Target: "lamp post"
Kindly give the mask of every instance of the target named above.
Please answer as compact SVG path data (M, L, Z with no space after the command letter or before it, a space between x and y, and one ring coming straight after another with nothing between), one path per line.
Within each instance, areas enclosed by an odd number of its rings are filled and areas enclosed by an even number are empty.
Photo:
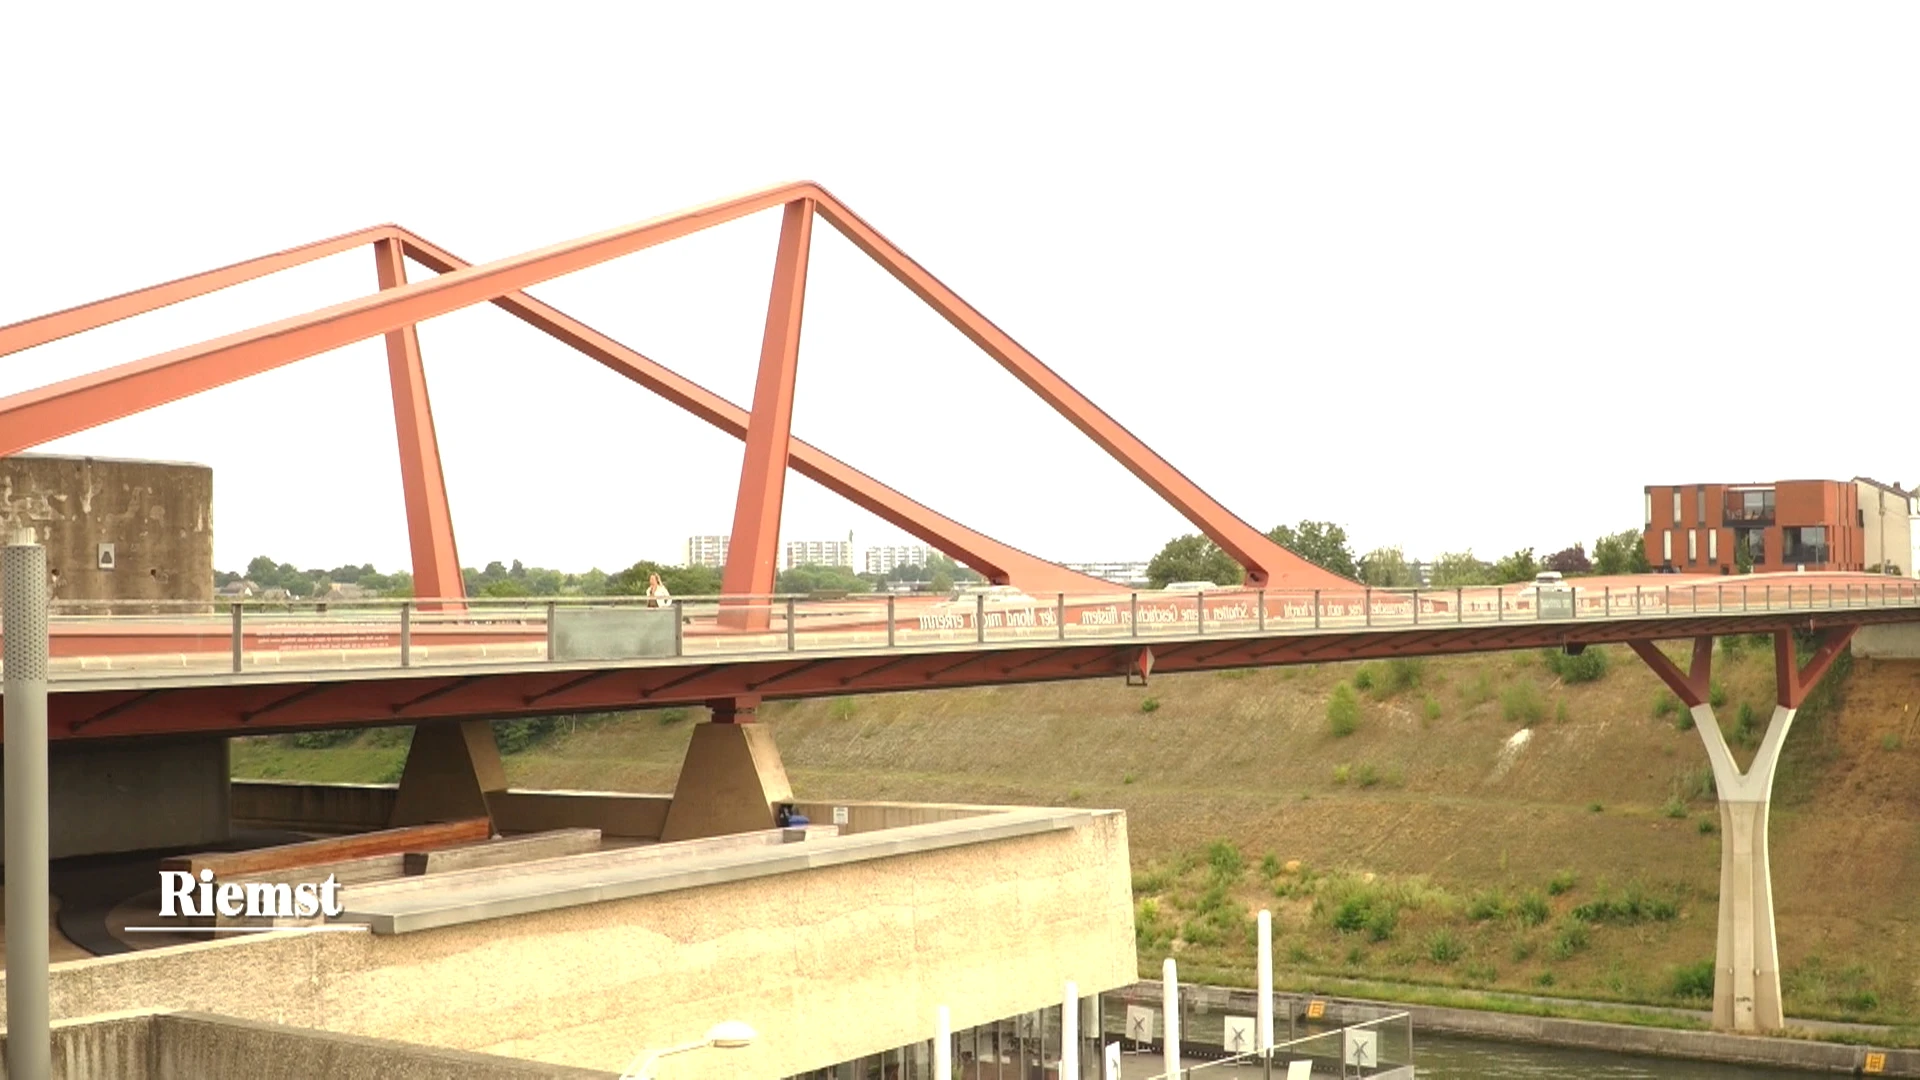
M620 1076L620 1080L651 1080L653 1067L660 1058L676 1054L709 1047L720 1048L740 1048L749 1045L756 1037L756 1032L746 1023L739 1021L724 1021L713 1026L701 1040L653 1051L644 1051Z

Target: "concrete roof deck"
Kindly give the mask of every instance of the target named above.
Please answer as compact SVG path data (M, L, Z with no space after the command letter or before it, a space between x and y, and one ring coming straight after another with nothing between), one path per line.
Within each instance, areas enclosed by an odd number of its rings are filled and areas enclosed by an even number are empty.
M1060 808L992 809L977 816L842 835L810 836L801 842L700 848L698 841L675 853L678 844L627 847L503 867L453 872L343 890L346 912L335 923L366 923L375 934L398 934L601 902L1032 835L1081 825L1111 811Z

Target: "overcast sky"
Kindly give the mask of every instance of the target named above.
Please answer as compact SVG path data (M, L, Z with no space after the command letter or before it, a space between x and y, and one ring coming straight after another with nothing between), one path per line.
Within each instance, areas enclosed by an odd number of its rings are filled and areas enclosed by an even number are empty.
M1920 301L1920 7L1896 4L1352 4L1141 7L974 3L956 6L464 4L14 6L0 29L0 324L384 221L400 222L469 260L487 261L784 180L818 180L1229 508L1260 529L1309 517L1344 524L1358 550L1399 543L1411 554L1552 549L1639 524L1643 484L1827 476L1920 482L1912 377ZM794 433L989 535L1057 561L1148 557L1187 523L826 226L815 231ZM677 563L686 536L730 527L740 444L487 306L424 323L422 340L462 561L615 569L644 556ZM217 565L234 569L258 553L307 566L408 562L383 346L373 340L49 444L46 452L193 460L215 469ZM750 400L779 220L775 211L536 288L534 293L741 404ZM375 287L371 254L361 251L0 361L0 393L12 393L350 298ZM785 535L879 543L903 537L797 476L788 487Z

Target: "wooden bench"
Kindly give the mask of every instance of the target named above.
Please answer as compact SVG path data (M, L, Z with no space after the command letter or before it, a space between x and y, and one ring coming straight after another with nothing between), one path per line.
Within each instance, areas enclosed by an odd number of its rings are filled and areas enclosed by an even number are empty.
M216 880L293 869L309 868L382 856L391 856L486 840L493 834L487 817L406 827L234 852L214 852L171 857L160 861L161 871L184 871L198 878L203 870L211 870Z
M510 838L488 840L478 843L405 853L402 857L405 875L431 874L496 866L511 863L591 852L601 848L602 830L595 828L574 828L555 830Z

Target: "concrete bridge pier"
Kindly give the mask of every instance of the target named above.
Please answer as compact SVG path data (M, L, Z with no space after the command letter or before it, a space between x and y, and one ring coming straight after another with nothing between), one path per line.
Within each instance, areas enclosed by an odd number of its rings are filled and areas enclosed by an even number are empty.
M755 720L758 699L725 699L711 702L713 721L696 725L660 837L663 842L693 839L775 828L777 805L792 801L792 791L770 728Z
M1770 879L1768 829L1771 792L1781 747L1798 710L1776 706L1756 757L1743 774L1734 761L1710 704L1699 704L1691 710L1713 768L1722 828L1720 897L1714 992L1714 1027L1727 1031L1771 1031L1785 1027Z
M508 783L490 721L482 719L429 721L415 728L399 785L390 824L394 827L490 817L489 796L506 790Z
M1849 642L1852 627L1825 631L1804 667L1799 664L1792 630L1775 632L1777 703L1760 745L1744 773L1731 753L1709 700L1713 637L1694 638L1690 669L1684 673L1650 641L1630 642L1632 648L1688 707L1712 765L1722 825L1722 857L1714 988L1713 1027L1740 1032L1774 1031L1785 1027L1768 853L1768 829L1771 794L1782 747L1803 699Z

